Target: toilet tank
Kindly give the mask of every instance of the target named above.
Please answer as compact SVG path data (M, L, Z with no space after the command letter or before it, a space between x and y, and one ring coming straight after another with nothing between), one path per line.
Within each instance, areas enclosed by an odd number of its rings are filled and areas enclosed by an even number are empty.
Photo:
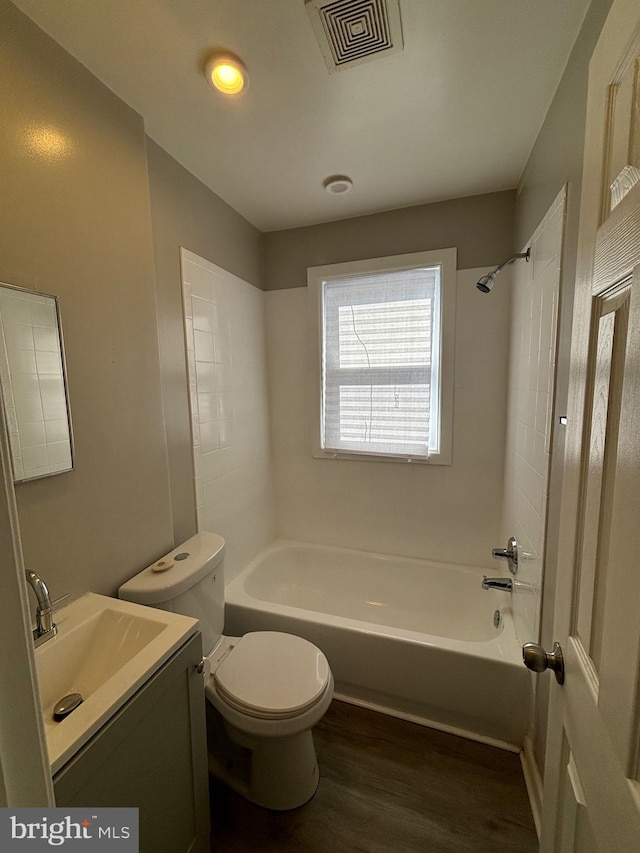
M221 536L206 531L197 534L164 556L122 585L117 592L119 598L193 617L199 619L205 656L211 651L222 634L224 622L224 577L223 564L225 541Z

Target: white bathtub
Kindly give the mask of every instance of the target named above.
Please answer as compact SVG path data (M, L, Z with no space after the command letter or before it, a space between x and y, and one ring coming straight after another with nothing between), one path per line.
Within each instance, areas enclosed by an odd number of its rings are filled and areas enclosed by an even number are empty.
M253 630L282 630L307 638L325 652L335 676L337 697L425 724L512 749L520 749L526 729L529 704L530 677L522 662L509 609L510 599L507 593L481 590L483 570L337 548L278 541L267 548L226 587L225 634L238 636ZM501 627L494 627L494 611L499 607L503 615Z

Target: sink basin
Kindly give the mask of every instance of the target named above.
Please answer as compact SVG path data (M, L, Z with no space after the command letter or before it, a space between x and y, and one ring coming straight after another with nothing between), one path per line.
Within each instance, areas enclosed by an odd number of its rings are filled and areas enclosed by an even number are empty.
M198 628L197 620L176 614L90 593L56 612L57 635L37 648L35 652L40 699L52 772L56 772L133 694ZM53 708L60 699L71 693L81 693L84 702L62 721L54 721Z

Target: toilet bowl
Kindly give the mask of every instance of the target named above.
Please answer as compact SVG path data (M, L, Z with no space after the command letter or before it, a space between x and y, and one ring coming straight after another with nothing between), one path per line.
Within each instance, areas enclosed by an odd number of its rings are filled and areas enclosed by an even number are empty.
M225 545L221 536L205 532L196 535L120 587L118 597L196 617L200 620L204 649L203 670L207 703L208 759L210 773L253 802L270 809L285 810L300 806L312 797L318 785L319 773L311 730L327 710L332 700L334 681L327 659L317 647L300 637L279 632L259 631L236 638L222 636L224 612L223 560Z
M248 766L237 765L220 739L209 751L209 769L214 775L251 801L271 809L292 809L308 801L314 794L320 779L311 730L324 715L331 702L333 694L333 677L325 657L314 645L296 636L275 632L252 632L240 638L224 638L209 656L212 671L205 686L205 694L211 706L221 717L226 735L232 743L250 751Z

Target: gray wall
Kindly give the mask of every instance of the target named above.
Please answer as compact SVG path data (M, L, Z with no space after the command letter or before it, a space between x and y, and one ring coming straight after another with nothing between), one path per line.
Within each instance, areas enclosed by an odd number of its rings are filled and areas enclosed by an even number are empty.
M0 0L0 29L4 39L0 55L0 194L0 280L60 296L78 470L16 487L26 563L43 574L54 596L88 590L112 594L120 583L196 530L180 293L179 247L183 245L256 285L262 285L260 233L145 136L143 120L7 0Z
M3 105L0 126L0 280L60 296L78 470L16 487L26 564L44 575L54 596L90 590L112 594L120 582L172 545L170 507L157 340L152 247L144 134L141 118L6 0L0 0L0 101Z
M611 0L593 0L573 49L562 78L526 166L518 193L516 209L514 248L520 249L532 234L563 185L567 184L567 207L563 253L560 306L560 325L552 460L549 491L547 541L542 609L541 642L550 648L553 643L552 629L556 560L560 532L558 528L564 441L564 429L557 426L557 417L566 412L569 353L577 248L589 61L611 4ZM543 770L550 679L538 678L533 738L535 755L539 768ZM521 638L525 641L538 638Z
M515 197L514 191L504 191L412 207L307 227L266 233L264 237L265 261L265 290L273 290L306 286L307 267L355 260L458 246L458 269L494 265L512 252Z
M173 520L173 533L176 544L183 541L196 532L193 460L191 450L191 431L189 418L188 385L182 313L180 246L188 249L259 288L262 284L261 251L261 233L201 183L149 138L147 144L157 296L157 305L165 420Z

